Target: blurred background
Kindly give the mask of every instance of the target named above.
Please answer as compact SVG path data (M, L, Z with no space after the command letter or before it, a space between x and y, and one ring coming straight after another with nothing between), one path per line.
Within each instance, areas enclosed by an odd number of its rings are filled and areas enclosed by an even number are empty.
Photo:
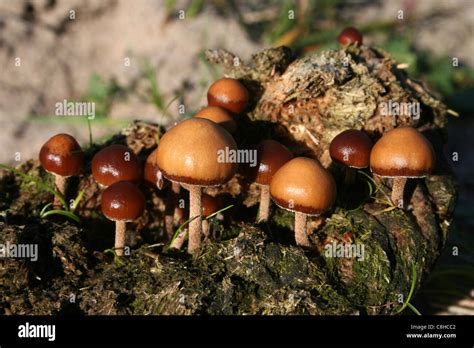
M95 102L95 119L91 121L93 141L103 140L136 118L166 124L191 115L205 104L206 91L211 82L221 76L219 69L207 63L203 51L209 48L225 48L245 60L264 47L286 45L302 55L337 47L336 38L341 29L349 25L355 26L364 33L364 43L385 48L401 63L405 63L411 76L425 81L437 97L458 113L459 117L449 116L449 141L445 150L449 159L458 152L458 161L450 161L459 181L460 195L448 247L428 280L412 302L422 314L445 313L474 314L474 153L474 40L474 0L400 0L392 1L288 0L230 1L218 0L0 0L0 149L0 163L13 164L37 156L38 149L53 133L64 132L72 134L86 146L90 140L87 118L55 116L55 104L64 100ZM459 66L453 68L453 58L458 58ZM179 105L185 105L184 114L179 113Z

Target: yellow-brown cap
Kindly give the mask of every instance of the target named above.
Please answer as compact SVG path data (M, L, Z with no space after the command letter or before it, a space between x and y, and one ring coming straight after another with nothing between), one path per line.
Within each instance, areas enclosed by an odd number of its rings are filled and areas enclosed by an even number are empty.
M362 131L353 129L349 129L342 132L333 139L330 145L330 155L333 160L352 168L365 168L369 166L371 149L373 145L371 140L367 134Z
M223 127L231 134L235 132L237 128L237 124L233 117L224 108L217 106L209 106L205 107L193 116L199 118L204 118L210 120Z
M233 113L240 113L244 111L247 105L249 97L247 89L237 80L230 78L223 78L214 82L210 87L207 94L208 104L210 106L219 106Z
M230 180L237 170L237 164L230 161L226 154L237 152L237 146L232 136L223 128L213 122L206 119L198 118L191 118L180 123L166 132L160 140L157 153L157 164L165 177L172 181L187 184L202 186L213 186L220 185Z
M68 134L61 133L50 138L42 147L40 151L39 157L41 164L46 171L62 176L67 177L77 175L80 171L83 165L84 159L84 155L82 149L75 139L75 138Z
M390 130L386 133L376 142L371 151L370 162L371 171L375 174L384 177L406 177L410 178L423 177L431 173L435 163L435 154L431 143L418 131L414 128L410 127L401 127Z
M301 212L310 215L319 215L331 207L335 200L336 196L336 185L331 173L324 168L317 160L302 157L298 157L291 160L281 167L272 178L270 185L270 193L273 201L279 206L290 211Z

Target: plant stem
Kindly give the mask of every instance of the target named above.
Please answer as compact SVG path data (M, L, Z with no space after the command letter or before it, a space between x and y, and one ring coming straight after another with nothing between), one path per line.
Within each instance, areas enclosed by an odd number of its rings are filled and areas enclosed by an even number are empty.
M201 197L202 191L200 186L193 185L189 185L189 189L190 197L189 196L190 204L190 219L194 218L189 225L189 230L188 253L192 254L200 248L201 240L202 227L201 206Z
M119 256L123 256L124 252L125 243L126 225L126 221L116 221L115 242L115 251L118 257Z
M303 213L299 212L295 212L295 237L297 245L304 247L308 247L308 248L312 246L308 238L307 233L307 215Z
M269 216L270 199L269 186L267 185L260 185L261 190L260 205L259 211L258 222L267 221Z
M397 177L393 179L392 193L391 198L391 199L394 205L401 207L403 210L404 204L404 200L403 202L404 194L404 188L407 181L407 177Z
M67 177L55 174L55 185L58 192L65 198L65 194ZM54 197L53 206L56 208L62 208L62 204L59 198L55 195ZM63 207L66 209L69 207Z

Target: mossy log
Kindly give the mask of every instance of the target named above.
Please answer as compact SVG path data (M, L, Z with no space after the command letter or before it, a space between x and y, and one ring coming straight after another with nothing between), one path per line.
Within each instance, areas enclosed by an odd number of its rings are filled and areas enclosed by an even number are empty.
M325 52L295 59L287 48L272 49L257 53L248 64L223 50L207 51L208 60L223 65L229 76L240 79L251 92L252 99L248 114L239 119L239 129L235 137L241 149L268 137L285 143L296 155L315 157L331 170L338 184L338 198L334 208L321 219L311 220L309 235L316 248L314 252L305 251L294 244L292 214L273 207L269 223L255 224L259 189L239 173L224 187L208 189L208 193L219 197L223 205L234 204L233 208L225 212L225 221L213 221L213 237L205 241L200 254L194 257L168 251L164 246L163 217L167 192L142 185L147 198L147 211L138 221L129 224L128 230L131 255L118 262L102 252L113 245L113 224L100 216L100 191L90 175L89 161L99 149L112 143L127 144L143 161L154 148L163 128L138 121L103 144L96 144L86 150L86 168L80 176L71 180L67 193L71 198L83 189L84 194L77 211L83 221L79 224L54 215L40 219L39 210L52 199L51 195L9 171L2 171L0 178L0 208L4 220L0 225L0 243L39 244L39 260L0 259L0 312L6 314L317 314L394 314L400 309L412 283L412 266L416 271L416 289L431 270L446 241L457 192L455 181L441 150L446 138L445 126L447 109L419 83L409 79L389 54L372 48L363 47ZM374 184L360 172L355 186L349 189L343 187L343 169L332 163L328 154L328 144L335 135L347 128L364 129L375 141L385 131L400 125L411 125L422 131L433 143L437 156L437 166L430 177L411 181L407 188L408 210L395 209L385 202L391 188L390 180L381 180L379 190L371 195ZM420 118L403 115L389 118L381 113L380 104L388 101L421 103ZM364 245L364 257L331 257L325 252L328 245ZM53 180L39 166L37 160L31 160L18 167L23 172L46 181Z

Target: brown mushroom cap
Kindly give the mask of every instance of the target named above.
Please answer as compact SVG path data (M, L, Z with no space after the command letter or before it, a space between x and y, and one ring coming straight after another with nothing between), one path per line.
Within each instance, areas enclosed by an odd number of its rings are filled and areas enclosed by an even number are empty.
M284 164L275 174L272 179L270 185L270 193L273 200L277 205L285 209L296 212L301 212L310 215L319 215L331 207L335 200L336 196L336 184L331 174L317 161L313 159L301 157L297 157Z
M435 154L431 143L419 132L415 128L409 127L399 127L391 130L385 133L376 143L373 147L370 158L370 166L373 173L383 177L423 177L429 174L433 169L435 162Z
M214 82L210 87L207 94L208 104L210 106L219 106L234 113L240 113L244 111L247 105L249 96L246 88L237 80L230 78L223 78Z
M148 183L152 185L153 187L157 187L161 190L165 187L167 182L164 177L160 169L156 163L157 157L156 159L157 149L155 149L147 158L144 168L144 180Z
M39 158L41 164L46 171L65 177L76 175L80 172L84 162L84 155L82 150L75 138L68 134L57 134L49 139L42 147L40 151Z
M212 196L207 194L203 194L201 198L202 200L202 214L205 218L211 215L219 210L219 204L218 199Z
M330 145L330 155L333 160L352 168L365 168L369 166L371 149L373 145L371 140L367 134L362 131L353 129L349 129L342 132L333 139Z
M160 140L157 153L157 163L163 174L167 178L172 181L186 184L202 186L211 186L220 185L230 180L237 170L237 164L226 161L220 161L220 153L227 150L237 151L237 146L232 136L223 128L213 122L206 119L196 118L191 118L180 123L165 133Z
M145 197L138 187L133 183L126 181L120 181L111 185L105 189L102 195L101 206L103 214L110 220L115 221L131 221L136 219L143 214L145 207Z
M287 162L293 158L293 155L289 149L277 141L271 140L263 140L256 146L257 154L257 165L253 167L248 166L247 175L249 179L261 185L269 185L274 174Z
M126 146L118 144L114 144L106 147L99 151L92 159L92 173L95 180L101 185L106 187L116 182L123 181L137 181L141 179L142 175L142 169L138 160L138 159L131 149Z
M340 34L339 33L338 40L339 44L343 46L351 44L356 44L361 45L363 41L363 37L360 31L357 29L353 27L348 27L344 29L343 29Z
M233 117L224 108L217 106L209 106L202 109L193 116L199 118L204 118L210 120L223 127L230 133L234 133L237 128L237 124Z

